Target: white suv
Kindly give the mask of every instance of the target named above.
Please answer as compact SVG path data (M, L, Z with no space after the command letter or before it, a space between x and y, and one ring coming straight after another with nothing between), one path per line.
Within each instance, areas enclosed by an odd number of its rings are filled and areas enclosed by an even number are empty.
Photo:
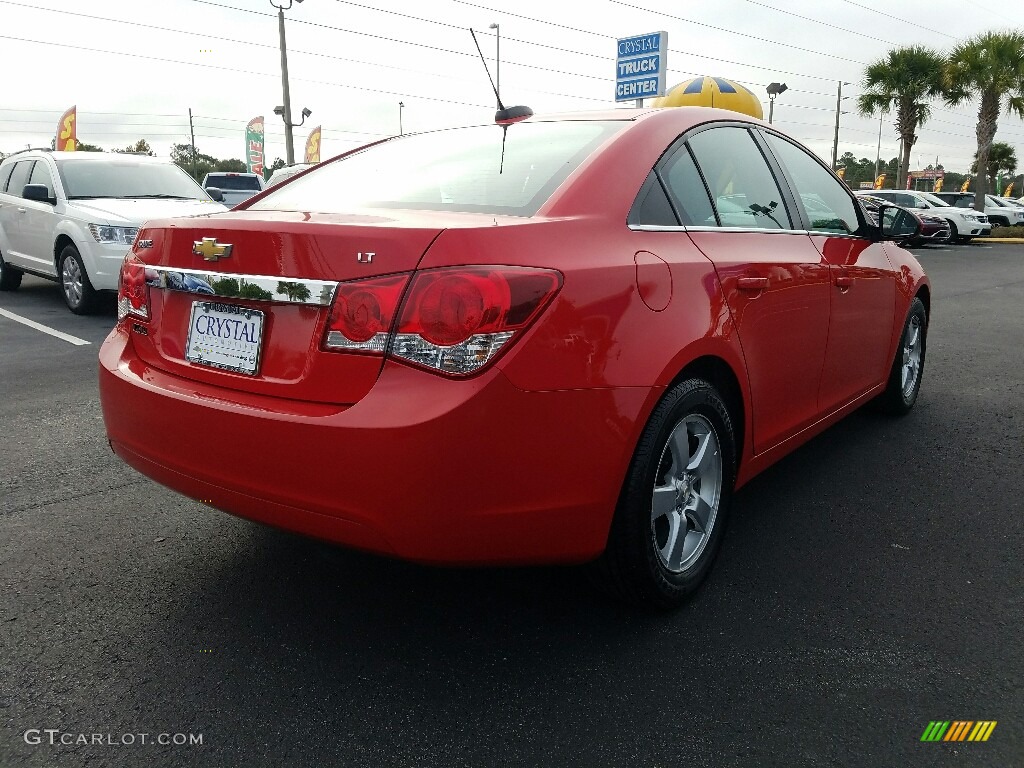
M866 194L912 210L918 213L925 211L930 215L939 216L947 221L950 226L949 242L966 242L975 237L989 234L992 228L986 215L970 209L958 208L930 193L911 190L864 190L854 194Z
M26 150L6 157L0 165L0 290L16 290L25 272L60 282L67 305L76 314L87 314L96 307L97 291L116 290L121 264L140 227L149 219L206 214L227 210L213 199L186 173L171 161L140 155L99 152L55 152L47 150Z

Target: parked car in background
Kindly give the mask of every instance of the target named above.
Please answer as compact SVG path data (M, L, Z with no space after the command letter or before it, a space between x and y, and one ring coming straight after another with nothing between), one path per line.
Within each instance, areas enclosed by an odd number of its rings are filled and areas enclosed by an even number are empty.
M313 166L313 164L303 163L297 163L292 165L283 167L273 171L267 183L267 188L280 183L292 177Z
M855 192L858 196L869 195L920 213L942 216L950 226L949 242L967 242L974 237L986 235L991 232L991 226L986 215L969 209L953 207L946 201L930 193L910 190L867 190Z
M891 414L907 414L917 399L924 368L931 289L919 262L891 240L913 234L919 225L898 208L882 206L875 227L849 190L818 156L778 130L739 113L702 107L603 111L398 136L326 162L227 213L195 221L148 223L122 268L118 323L100 350L100 397L110 445L126 462L151 478L226 512L357 548L436 565L591 563L610 591L629 602L660 607L676 606L694 591L710 569L725 532L732 491L851 411L874 399Z
M993 195L985 195L985 213L992 226L1024 226L1024 208L1015 204L1011 204ZM958 208L974 209L976 197L975 193L969 192L938 192L935 196Z
M223 203L228 207L233 207L256 195L264 189L265 185L262 175L254 173L214 172L205 176L202 185L206 190L215 189L220 191Z
M896 240L897 244L906 247L916 247L928 242L944 243L949 241L951 231L948 222L940 216L923 213L903 208L898 208L914 218L920 225L919 231L915 234L905 236ZM894 207L891 202L866 194L858 195L858 199L872 217L877 226L878 210L884 206Z
M216 202L183 170L169 160L131 154L90 152L56 152L44 149L17 152L0 162L0 290L17 290L24 272L60 282L68 309L79 315L94 310L98 291L115 291L122 263L141 225L149 219L199 215L225 210L225 206Z

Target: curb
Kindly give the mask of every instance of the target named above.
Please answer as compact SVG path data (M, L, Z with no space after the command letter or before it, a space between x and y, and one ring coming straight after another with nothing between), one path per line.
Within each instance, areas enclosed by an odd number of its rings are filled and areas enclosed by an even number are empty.
M976 237L971 240L974 242L1000 243L1013 244L1024 244L1024 238L994 238Z

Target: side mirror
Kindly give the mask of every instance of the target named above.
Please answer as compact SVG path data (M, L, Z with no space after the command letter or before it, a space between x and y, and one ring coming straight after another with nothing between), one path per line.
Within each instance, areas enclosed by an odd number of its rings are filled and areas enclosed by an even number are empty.
M214 187L209 187L205 189L213 200L219 202L223 202L224 197L221 189Z
M52 196L50 191L46 185L40 184L28 184L23 187L22 196L24 199L48 203L52 205L56 204L56 198Z
M904 209L894 206L881 206L878 211L878 218L882 239L898 241L915 237L920 234L921 226L917 218Z

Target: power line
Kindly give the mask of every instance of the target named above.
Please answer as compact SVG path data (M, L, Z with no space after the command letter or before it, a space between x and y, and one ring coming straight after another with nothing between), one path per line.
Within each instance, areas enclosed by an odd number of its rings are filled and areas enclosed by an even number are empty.
M889 45L897 45L894 42L853 30L837 26L823 20L817 19L782 9L754 0L745 0L750 4L762 7L773 12L787 15L831 28L840 31L866 38L875 41L885 43Z
M956 39L953 35L933 29L875 9L850 0L841 0L848 4L880 15L930 32L944 36L951 39Z
M784 47L803 52L834 59L863 66L867 66L866 62L859 61L828 53L805 48L761 37L747 33L741 32L678 16L641 6L634 5L623 0L608 0L615 4L665 17L730 34L767 43L771 45Z
M669 53L674 53L680 55L694 56L716 62L771 72L775 74L792 76L834 82L837 78L825 77L818 75L777 69L756 64L717 57L706 54L669 48ZM514 13L504 10L482 5L466 0L453 0L454 2L490 12L569 30L580 32L607 39L616 39L614 36L559 24ZM790 88L791 92L827 97L831 98L832 94L804 90L796 88ZM703 73L684 73L699 75ZM757 85L766 85L764 82Z

